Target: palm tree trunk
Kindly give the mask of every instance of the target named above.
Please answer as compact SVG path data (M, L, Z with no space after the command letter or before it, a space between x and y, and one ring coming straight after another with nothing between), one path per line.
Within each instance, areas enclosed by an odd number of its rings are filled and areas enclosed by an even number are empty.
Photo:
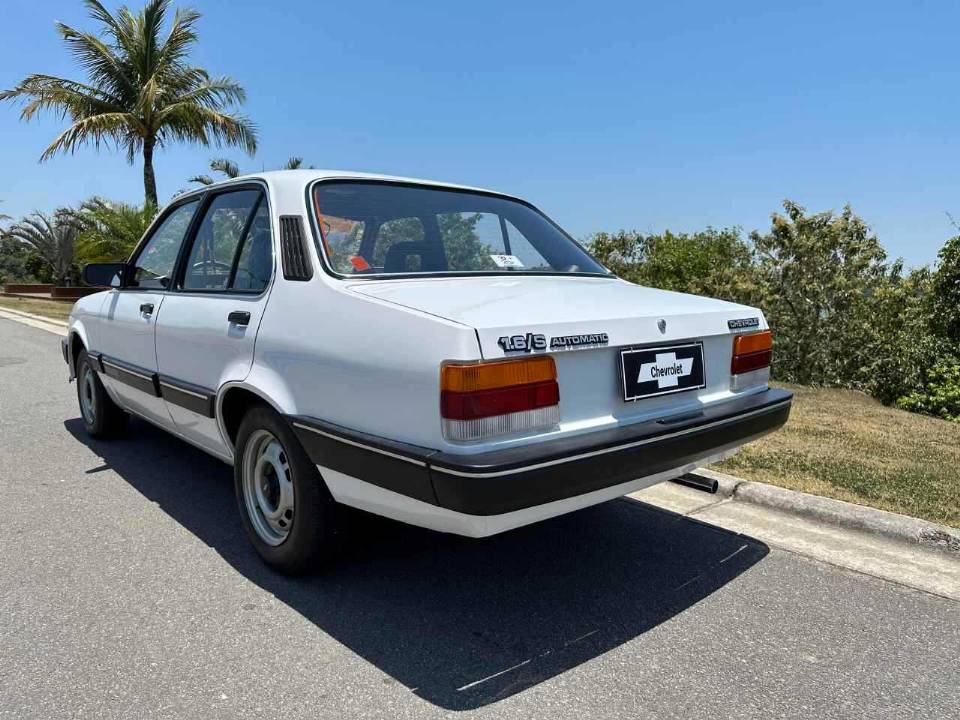
M154 208L158 206L156 183L153 166L153 157L154 145L152 140L144 141L143 150L143 158L144 162L143 171L145 198L147 204L151 204Z

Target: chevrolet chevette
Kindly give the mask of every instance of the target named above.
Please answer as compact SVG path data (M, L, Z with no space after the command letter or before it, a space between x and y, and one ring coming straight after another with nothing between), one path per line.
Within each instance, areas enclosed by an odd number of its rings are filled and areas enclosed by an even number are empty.
M434 530L476 537L487 536L612 499L716 461L787 422L793 396L768 385L773 340L761 310L733 303L644 287L616 278L538 208L510 195L444 183L347 172L294 170L242 177L182 194L160 213L126 263L87 264L83 280L105 289L76 302L62 348L87 432L98 439L119 433L132 414L233 465L236 500L247 535L264 562L284 573L306 572L333 557L344 505Z

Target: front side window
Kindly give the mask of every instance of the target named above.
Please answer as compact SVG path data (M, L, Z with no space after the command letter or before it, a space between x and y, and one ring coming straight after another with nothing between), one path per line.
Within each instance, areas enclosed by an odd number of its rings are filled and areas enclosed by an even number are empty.
M530 272L556 274L610 274L539 212L521 202L484 194L387 183L353 182L321 182L314 187L314 201L324 252L334 271L342 275L380 275L422 273L492 273Z
M272 272L272 249L267 206L260 191L251 189L224 193L215 196L208 205L193 241L183 274L182 289L198 291L260 291L266 287Z
M128 286L145 289L165 289L169 286L181 245L188 230L194 214L199 204L199 200L195 200L177 207L165 217L137 257Z

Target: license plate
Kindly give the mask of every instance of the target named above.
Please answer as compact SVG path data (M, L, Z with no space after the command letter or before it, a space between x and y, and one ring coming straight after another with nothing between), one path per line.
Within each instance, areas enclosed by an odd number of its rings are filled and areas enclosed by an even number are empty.
M678 345L641 348L630 348L621 350L620 355L622 384L625 401L633 401L645 398L703 388L706 384L703 362L703 347L701 342Z

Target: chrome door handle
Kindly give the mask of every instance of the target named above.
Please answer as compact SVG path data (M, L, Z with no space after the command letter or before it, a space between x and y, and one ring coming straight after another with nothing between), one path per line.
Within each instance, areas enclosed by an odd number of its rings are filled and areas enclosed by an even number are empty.
M249 311L234 311L228 314L228 321L232 324L245 326L249 324L251 316Z
M154 303L144 303L139 306L140 313L146 315L151 315L154 310Z

